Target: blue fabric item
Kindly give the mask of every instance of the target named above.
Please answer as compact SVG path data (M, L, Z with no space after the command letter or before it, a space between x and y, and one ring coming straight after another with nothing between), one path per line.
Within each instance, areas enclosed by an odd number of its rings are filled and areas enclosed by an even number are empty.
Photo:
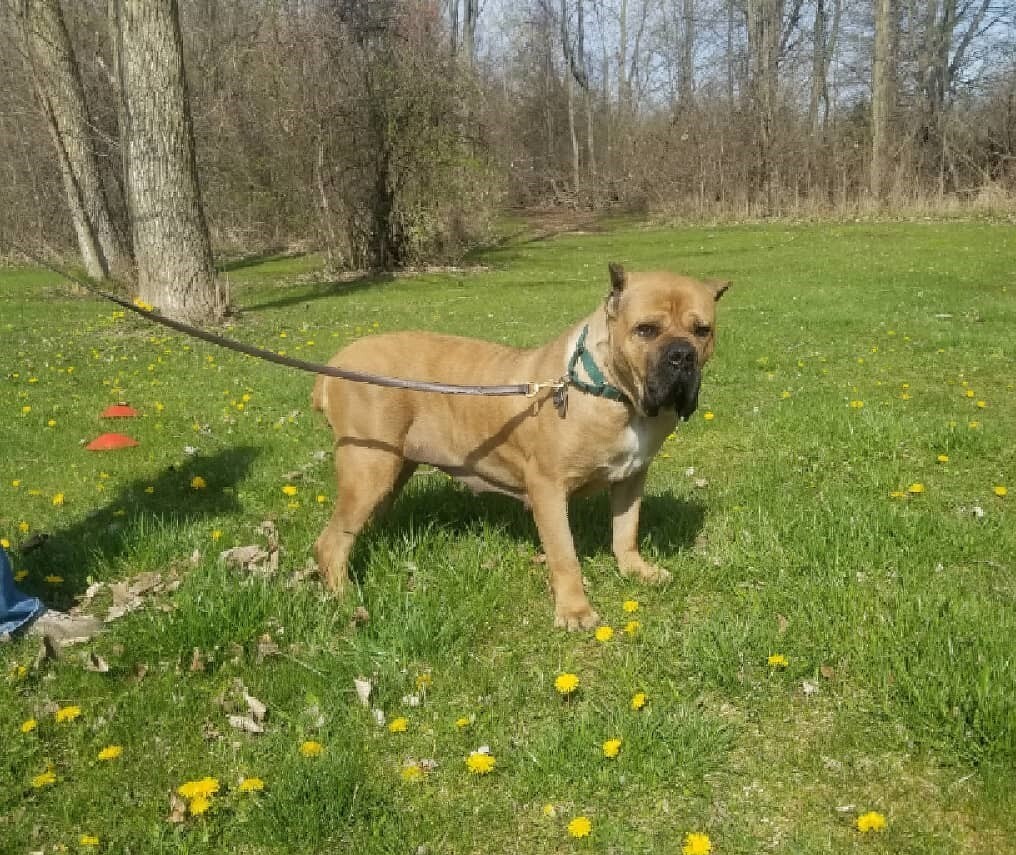
M0 634L15 634L47 609L38 598L25 596L15 587L10 560L4 549L0 546Z

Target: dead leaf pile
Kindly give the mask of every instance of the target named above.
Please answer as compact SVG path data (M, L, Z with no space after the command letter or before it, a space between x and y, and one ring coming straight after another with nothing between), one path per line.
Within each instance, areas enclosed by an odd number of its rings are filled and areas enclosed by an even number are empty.
M234 547L221 552L219 558L229 567L251 575L270 576L278 572L280 547L277 529L273 521L265 519L255 531L266 539L266 547L255 544Z

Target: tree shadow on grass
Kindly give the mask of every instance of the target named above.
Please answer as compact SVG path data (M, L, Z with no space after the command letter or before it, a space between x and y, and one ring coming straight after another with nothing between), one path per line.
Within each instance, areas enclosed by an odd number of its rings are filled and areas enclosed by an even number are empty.
M49 606L63 609L87 588L89 575L104 579L109 578L109 567L130 552L144 547L145 524L163 527L188 524L203 518L219 516L241 510L234 493L235 486L246 478L260 449L247 446L226 449L210 456L194 456L178 466L168 466L159 473L136 479L123 487L102 506L69 527L52 532L41 545L24 555L17 564L30 572L20 587L27 592L38 596ZM61 576L64 581L58 585L46 584L47 575ZM201 477L207 485L200 490L192 487L192 478Z
M287 286L284 293L278 297L249 305L240 305L240 312L284 308L329 298L343 296L385 285L395 281L395 276L391 273L375 273L344 281L332 281L302 286Z
M431 526L453 531L482 534L485 527L500 529L521 546L530 545L536 553L541 550L537 530L530 511L518 501L502 495L488 493L475 495L439 474L417 476L388 512L378 519L359 540L349 571L361 581L365 563L362 548L379 529L391 534ZM663 559L692 547L704 525L706 508L699 501L680 498L670 493L646 494L643 500L640 523L640 537ZM602 551L611 551L611 515L607 494L603 492L592 497L575 500L570 505L569 516L576 549L581 560Z
M237 258L216 263L216 270L221 273L238 271L251 267L255 267L261 264L274 261L287 260L304 257L307 253L301 252L289 252L283 247L272 247L262 251L241 256Z

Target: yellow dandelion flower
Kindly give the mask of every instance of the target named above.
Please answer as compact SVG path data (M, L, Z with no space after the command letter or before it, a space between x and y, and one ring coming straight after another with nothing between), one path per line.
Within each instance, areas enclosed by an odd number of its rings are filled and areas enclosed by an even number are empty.
M26 521L20 521L18 525L19 532L24 534L29 532L30 528L30 524Z
M53 574L50 574L44 577L44 581L49 584L57 585L63 583L64 579L62 576L57 575Z
M296 495L299 489L294 485L288 483L281 488L284 495L291 497Z
M199 798L207 799L219 791L220 785L218 779L206 776L204 778L186 782L177 788L177 793L182 797L188 800Z
M865 833L872 831L883 831L886 827L886 818L881 814L875 811L871 811L859 816L856 821L856 827L860 832Z
M210 536L213 541L218 541L222 536L222 531L217 529L212 531Z
M937 462L942 463L948 463L950 459L948 455L944 454L939 454L937 457Z
M768 656L767 663L771 668L780 669L788 667L789 662L786 656L782 654L772 654Z
M971 389L967 389L965 392L965 397L970 398L974 398L975 396L975 392Z
M642 692L637 692L632 698L630 704L632 710L637 711L642 709L646 704L648 700L646 693Z
M703 415L703 419L706 421L711 421L715 419L715 414L711 411L706 411Z
M1002 485L996 485L993 489L993 493L998 497L1003 498L1007 495L1008 491L1006 486Z
M14 578L15 582L21 582L25 580L29 575L29 571L25 569L20 569L14 573Z
M314 758L319 756L324 752L324 747L320 742L314 741L304 741L299 748L301 755L307 758Z
M123 749L121 745L109 745L100 750L96 758L101 761L108 761L118 758L122 755Z
M910 485L907 489L907 493L911 495L917 495L921 494L925 492L925 486L921 483L917 482Z
M628 599L623 602L622 607L625 612L630 614L636 612L639 608L639 601L632 599Z
M319 494L315 497L318 504L323 504L327 502L327 496L323 494Z
M592 827L591 822L586 816L579 816L574 818L568 823L567 830L569 835L575 838L583 838L589 836Z
M198 475L193 477L190 483L191 488L195 490L202 490L207 488L207 484L206 480L202 476Z
M94 835L82 834L79 839L80 846L93 847L97 847L100 843L100 838Z
M850 407L856 409L862 409L864 406L864 402L861 400L852 400L848 403Z
M189 800L188 807L189 813L193 816L198 816L207 812L211 806L211 800L203 795L197 795Z
M622 742L622 738L613 738L605 741L602 745L602 751L604 756L608 758L617 758Z
M702 833L687 833L684 844L682 848L682 855L709 855L712 849L711 842L707 835Z
M554 685L557 692L563 695L569 695L576 691L580 682L579 678L576 674L567 672L558 675L555 680Z
M47 427L51 428L56 426L58 422L54 419L49 419L47 422Z
M639 631L641 627L640 621L636 620L632 620L627 622L624 628L624 632L631 637L635 636Z
M265 785L263 780L257 777L243 777L238 786L238 790L241 792L259 792L264 790Z
M472 751L466 759L466 765L470 772L477 775L484 775L492 771L496 764L496 760L494 756L484 752Z
M153 311L153 305L143 300L139 297L134 299L133 304L144 311L151 312Z
M31 787L38 789L54 784L56 781L56 776L52 769L47 769L46 771L35 776L31 780Z
M16 681L24 679L27 674L27 667L22 664L14 664L10 670L10 676L12 680Z
M899 490L889 492L889 497L895 499L900 499L905 498L907 492Z
M594 635L596 641L603 643L609 642L613 638L614 632L612 627L604 625L597 628Z
M74 705L58 708L55 714L55 719L57 723L63 723L72 721L79 717L81 713L81 707Z
M986 401L982 400L978 400L976 403L976 407L977 407L982 409L987 407Z
M409 722L407 718L403 717L397 717L390 722L387 729L392 733L403 733L407 731Z
M414 762L408 763L401 768L400 773L401 778L404 782L411 783L422 781L425 776L425 770L418 764Z
M543 806L542 811L543 815L548 818L556 818L557 814L557 810L555 806L551 803L547 803Z
M20 726L20 730L23 735L31 732L37 728L38 724L37 719L31 718L24 721Z
M415 683L418 690L425 690L431 686L432 682L432 675L428 672L417 675Z
M51 500L53 506L58 507L62 507L65 503L65 495L61 492L53 495Z
M5 537L0 537L0 545L3 549L8 550L11 548L11 542Z
M32 409L33 408L29 405L24 405L21 409L22 414L26 415L30 413Z

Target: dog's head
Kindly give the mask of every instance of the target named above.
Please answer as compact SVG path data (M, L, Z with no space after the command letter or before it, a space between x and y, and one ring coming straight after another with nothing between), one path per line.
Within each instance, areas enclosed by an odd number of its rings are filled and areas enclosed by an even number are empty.
M697 407L702 368L711 356L715 346L715 304L730 286L729 281L699 280L665 272L627 273L620 264L610 263L611 288L605 304L614 371L639 410L650 416L656 416L662 409L673 408L681 419L688 419Z

